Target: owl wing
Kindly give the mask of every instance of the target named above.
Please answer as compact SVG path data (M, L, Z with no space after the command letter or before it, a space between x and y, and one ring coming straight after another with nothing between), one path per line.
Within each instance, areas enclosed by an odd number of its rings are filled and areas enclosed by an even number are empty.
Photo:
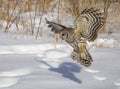
M103 13L99 13L101 12L97 9L89 8L91 9L84 9L81 13L77 18L75 22L75 30L74 32L76 41L75 39L76 46L77 44L76 48L74 48L72 55L71 55L73 59L85 66L87 67L91 65L93 60L92 59L92 58L86 47L86 39L87 41L91 41L91 42L95 40L97 37L98 32L102 27L104 25L105 21Z
M62 31L72 29L74 28L69 28L60 24L53 22L49 21L46 19L45 18L47 25L48 23L48 27L50 27L52 32L55 32L53 33L58 34Z
M98 32L102 27L105 23L105 21L104 14L100 12L100 10L92 8L88 9L84 9L81 13L77 18L75 22L75 30L76 28L75 34L79 35L81 38L81 36L87 40L90 41L94 41L97 37Z

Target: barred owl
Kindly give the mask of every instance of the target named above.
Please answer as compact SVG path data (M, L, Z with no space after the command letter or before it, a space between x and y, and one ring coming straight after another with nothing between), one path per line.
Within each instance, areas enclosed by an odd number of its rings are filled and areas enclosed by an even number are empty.
M93 61L91 56L86 47L86 41L88 41L92 42L97 38L98 32L102 27L105 23L105 19L103 13L100 12L100 10L93 8L89 8L91 9L84 9L81 13L76 19L75 22L75 26L74 28L70 28L57 23L51 22L46 19L46 23L48 24L48 27L51 27L51 32L52 30L55 34L59 34L61 39L66 41L67 43L73 47L73 51L71 55L71 58L81 64L87 67L89 67L92 63Z

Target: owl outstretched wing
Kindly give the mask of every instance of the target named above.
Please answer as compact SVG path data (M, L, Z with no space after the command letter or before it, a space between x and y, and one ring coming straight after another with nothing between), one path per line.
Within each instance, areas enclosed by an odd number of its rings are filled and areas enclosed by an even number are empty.
M93 41L97 38L98 32L102 27L105 23L104 13L101 13L100 10L93 8L89 8L91 9L84 9L81 13L76 19L75 24L75 30L76 28L75 34L76 34L83 37L84 38L88 41L92 41L91 42Z
M48 21L45 17L46 22L48 25L48 27L50 27L52 32L56 33L54 34L58 34L62 31L64 31L68 30L68 31L74 28L70 28L57 23L50 21Z

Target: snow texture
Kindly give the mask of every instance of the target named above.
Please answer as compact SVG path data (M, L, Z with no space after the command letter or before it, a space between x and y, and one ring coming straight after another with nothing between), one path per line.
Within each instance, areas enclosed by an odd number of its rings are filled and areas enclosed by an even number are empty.
M48 42L47 40L43 39L45 41L41 41L41 39L37 40L18 40L10 40L2 41L2 39L1 38L0 53L0 89L120 89L120 48L98 48L90 52L92 56L94 61L92 65L88 68L82 66L78 63L77 63L70 58L70 54L72 51L71 47L67 46L69 45L65 43L59 43L55 48L53 43Z

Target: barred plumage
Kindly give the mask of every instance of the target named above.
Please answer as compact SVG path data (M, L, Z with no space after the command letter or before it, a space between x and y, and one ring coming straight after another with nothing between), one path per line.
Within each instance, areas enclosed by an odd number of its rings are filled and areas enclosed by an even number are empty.
M104 24L105 22L104 16L98 9L90 8L91 9L86 9L81 12L81 13L77 18L75 22L75 28L69 28L64 26L57 23L51 22L46 19L47 24L49 24L48 26L52 28L51 31L52 31L56 34L59 34L62 39L64 40L73 47L73 51L71 55L72 59L75 60L83 65L87 67L91 65L93 61L91 56L88 51L86 47L86 41L94 41L97 37L98 32Z
M98 32L104 24L105 22L104 16L103 13L99 13L101 12L97 9L91 8L89 9L85 9L76 20L76 24L75 29L76 29L76 33L80 33L80 35L81 35L85 38L87 38L85 39L89 41L93 41L97 38L97 34ZM80 24L81 23L83 24Z

